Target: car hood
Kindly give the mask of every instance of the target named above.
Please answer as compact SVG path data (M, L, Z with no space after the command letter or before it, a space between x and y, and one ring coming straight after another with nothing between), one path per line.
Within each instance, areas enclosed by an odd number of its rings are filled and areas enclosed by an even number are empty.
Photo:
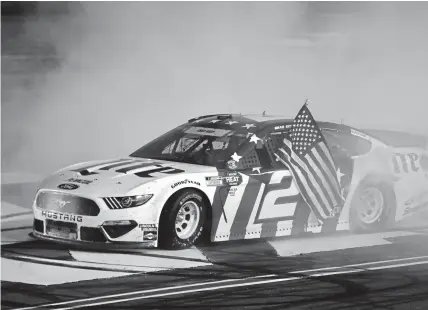
M47 178L42 183L40 188L67 192L85 196L96 196L100 197L132 194L132 191L144 185L146 190L151 190L152 186L159 188L159 182L166 178L174 179L188 177L189 174L196 175L205 175L217 172L216 168L212 167L183 163L161 160L156 160L141 158L126 157L117 159L96 161L81 163L64 168ZM62 184L74 184L71 186Z

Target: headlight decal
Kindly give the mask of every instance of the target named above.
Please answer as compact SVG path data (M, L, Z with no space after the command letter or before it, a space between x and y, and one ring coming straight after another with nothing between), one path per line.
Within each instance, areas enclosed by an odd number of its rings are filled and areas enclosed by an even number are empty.
M152 198L153 194L147 194L143 195L130 196L116 197L106 197L102 198L103 200L110 209L125 209L140 206L144 204Z

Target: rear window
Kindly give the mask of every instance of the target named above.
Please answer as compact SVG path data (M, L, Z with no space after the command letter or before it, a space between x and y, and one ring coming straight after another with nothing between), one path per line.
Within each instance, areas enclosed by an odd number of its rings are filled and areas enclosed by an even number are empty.
M326 140L328 147L332 150L335 148L340 148L345 150L348 155L353 156L362 155L368 153L372 147L372 143L368 140L351 134L346 132L341 132L334 130L322 129L322 132Z
M349 156L353 156L362 155L369 152L372 147L371 141L344 132L340 132L336 130L332 130L322 129L322 132L326 140L329 149L333 152L338 149L345 151ZM285 131L278 131L272 133L268 136L271 138L267 140L266 145L269 155L272 161L275 161L275 157L274 153L283 145L283 140L286 136L287 132Z

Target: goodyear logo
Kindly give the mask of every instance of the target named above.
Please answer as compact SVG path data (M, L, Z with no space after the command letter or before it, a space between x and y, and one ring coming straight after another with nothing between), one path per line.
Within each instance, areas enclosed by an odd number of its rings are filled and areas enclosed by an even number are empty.
M200 186L201 184L199 182L187 179L185 179L185 180L177 182L172 185L171 186L172 189L178 186L183 185L188 185L188 184Z

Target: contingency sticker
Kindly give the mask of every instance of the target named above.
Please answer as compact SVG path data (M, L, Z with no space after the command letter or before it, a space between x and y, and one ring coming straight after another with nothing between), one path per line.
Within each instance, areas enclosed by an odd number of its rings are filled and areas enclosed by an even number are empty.
M227 173L227 174L223 176L221 176L205 177L207 186L237 186L241 184L242 182L242 176L238 173Z
M139 224L139 228L143 231L143 240L153 241L157 240L158 233L157 230L157 226L154 224Z

